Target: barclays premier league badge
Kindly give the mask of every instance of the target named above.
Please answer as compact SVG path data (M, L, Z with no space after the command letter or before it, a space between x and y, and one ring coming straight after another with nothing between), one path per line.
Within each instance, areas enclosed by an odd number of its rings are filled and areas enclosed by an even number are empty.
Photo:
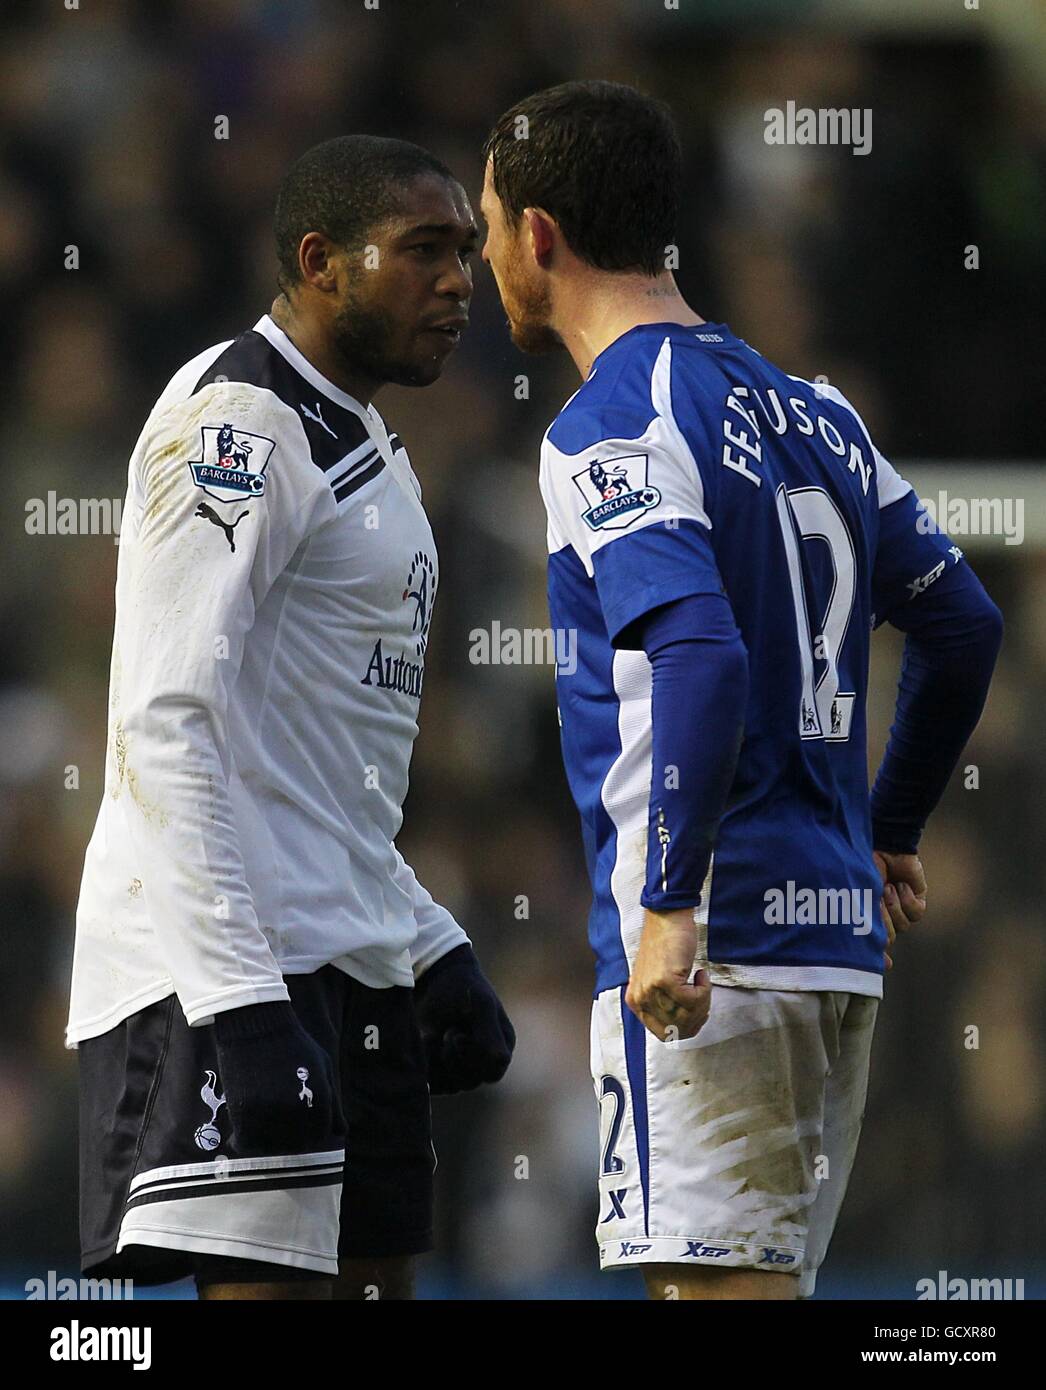
M265 469L276 444L269 438L239 430L227 423L220 426L202 426L202 458L198 461L190 461L189 466L195 483L209 495L223 502L240 501L263 495L265 485Z
M648 454L618 457L606 462L594 461L582 472L572 475L588 506L581 516L592 530L611 530L627 528L640 514L658 505L662 495L657 488L647 485Z

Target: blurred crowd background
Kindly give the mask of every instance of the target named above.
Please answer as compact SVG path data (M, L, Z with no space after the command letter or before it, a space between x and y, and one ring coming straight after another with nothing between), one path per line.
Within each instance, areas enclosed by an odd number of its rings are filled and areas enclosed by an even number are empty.
M843 0L542 1L338 0L84 0L79 8L6 0L0 20L0 337L5 368L0 437L4 490L0 604L0 1282L16 1298L30 1274L76 1270L76 1057L62 1043L78 877L101 791L116 549L111 536L28 536L24 504L34 497L123 497L128 455L151 404L176 367L207 345L237 335L269 307L275 286L269 219L276 184L288 163L312 143L350 130L396 135L428 146L453 168L478 204L481 142L495 115L528 91L573 77L630 81L669 101L679 121L688 167L679 281L693 304L799 376L825 375L854 401L893 461L931 460L977 464L986 495L1007 494L1010 463L1043 461L1041 312L1046 286L1046 28L1042 6ZM424 1261L423 1290L433 1296L633 1296L634 1275L595 1275L596 1114L587 1065L591 965L584 934L588 900L577 822L561 773L551 667L470 665L473 628L545 626L544 519L535 481L538 441L577 381L567 358L522 358L510 345L490 274L477 262L472 329L440 382L426 391L387 389L376 405L406 443L425 490L442 567L402 850L428 888L459 916L503 995L520 1037L515 1063L498 1090L435 1102L440 1249ZM912 1296L919 1276L1021 1277L1043 1292L1046 986L1042 933L1046 667L1046 558L1034 542L1007 547L997 537L969 550L1009 625L988 713L964 761L980 768L976 791L957 777L923 842L933 909L918 939L901 942L880 1015L862 1147L818 1296ZM872 108L873 151L765 145L763 112L786 104ZM888 727L901 647L889 632L876 637L871 713L873 769ZM229 140L214 139L215 116L229 117ZM1028 512L1043 502L1033 470Z

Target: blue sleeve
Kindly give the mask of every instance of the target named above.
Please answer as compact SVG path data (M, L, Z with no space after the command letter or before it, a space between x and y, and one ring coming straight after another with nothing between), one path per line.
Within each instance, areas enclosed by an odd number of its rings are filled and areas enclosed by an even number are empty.
M1002 615L965 563L944 573L930 587L893 612L890 623L907 633L895 716L886 751L871 793L873 841L875 849L914 854L926 821L940 798L983 708L1002 637Z
M886 620L892 622L896 613L924 593L948 571L961 563L964 554L936 524L913 490L879 511L879 533L872 575L872 609L876 627Z
M669 522L657 522L598 549L593 556L594 578L610 641L619 647L622 632L645 614L680 599L701 595L724 595L724 587L713 552L709 528L696 520L682 518Z
M642 647L652 666L652 770L646 882L640 904L657 912L698 906L718 828L732 784L743 733L748 691L748 656L727 598L719 593L685 597L650 612L621 634L620 645Z

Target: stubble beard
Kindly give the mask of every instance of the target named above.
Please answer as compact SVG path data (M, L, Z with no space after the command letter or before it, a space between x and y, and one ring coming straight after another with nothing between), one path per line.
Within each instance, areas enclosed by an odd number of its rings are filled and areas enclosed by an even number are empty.
M421 386L431 384L439 374L442 365L435 357L432 364L405 361L395 353L396 325L390 314L381 309L364 306L354 292L350 291L335 318L333 328L335 347L348 368L355 372L363 372L376 381L407 386Z
M551 326L550 320L552 311L550 291L546 288L540 289L517 282L511 284L511 275L506 287L508 291L507 301L504 305L508 320L511 340L518 349L529 354L544 354L560 350L564 347L561 338Z

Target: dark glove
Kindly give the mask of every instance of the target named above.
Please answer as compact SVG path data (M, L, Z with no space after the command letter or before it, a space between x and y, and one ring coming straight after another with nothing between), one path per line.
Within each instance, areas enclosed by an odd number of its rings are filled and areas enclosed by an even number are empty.
M217 1014L214 1023L220 1081L237 1150L270 1154L299 1153L329 1147L333 1133L342 1131L341 1110L335 1091L333 1064L327 1052L304 1030L290 1002L278 1001L244 1006Z
M433 1094L448 1094L499 1081L507 1069L515 1044L515 1032L492 986L483 973L471 945L463 944L440 958L420 976L415 987L415 1004L426 1054L430 1089Z

